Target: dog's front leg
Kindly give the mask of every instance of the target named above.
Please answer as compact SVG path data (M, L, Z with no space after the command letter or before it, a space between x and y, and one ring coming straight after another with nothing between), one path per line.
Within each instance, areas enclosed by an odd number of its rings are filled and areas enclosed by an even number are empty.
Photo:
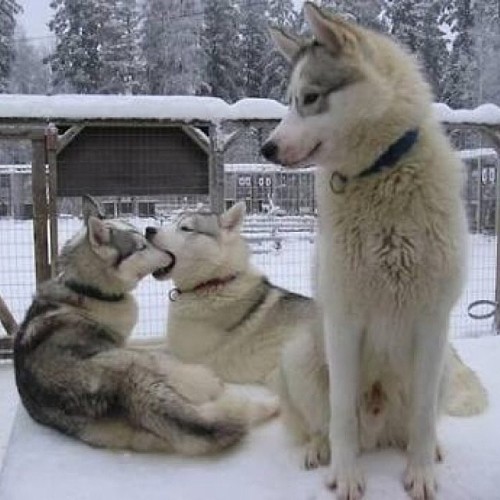
M337 489L337 498L343 500L357 500L363 496L365 486L363 476L358 464L359 442L357 414L356 410L360 373L360 352L362 329L362 323L356 319L350 318L344 311L338 314L324 311L325 343L329 370L330 386L330 407L331 411L330 428L331 463L327 481L328 486Z
M438 400L443 367L448 324L448 312L436 311L431 313L421 315L416 324L414 344L414 359L412 389L412 404L409 428L408 463L404 479L405 488L413 500L430 500L435 498L436 486L434 467L436 447L436 427Z

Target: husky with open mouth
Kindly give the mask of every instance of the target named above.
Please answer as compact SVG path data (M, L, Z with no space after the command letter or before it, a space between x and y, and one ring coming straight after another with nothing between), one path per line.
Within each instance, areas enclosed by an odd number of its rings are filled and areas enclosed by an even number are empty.
M262 383L273 386L277 379L279 358L283 342L302 329L307 329L315 314L315 308L311 299L274 285L257 269L251 265L248 246L240 231L245 215L245 204L241 201L222 214L198 212L185 213L173 223L160 228L150 227L145 230L150 242L164 251L170 252L176 258L176 265L169 273L158 272L153 275L158 279L173 279L175 287L170 294L166 343L170 352L186 362L202 363L208 366L225 381L237 383Z
M273 401L256 402L229 394L224 385L210 370L198 365L187 365L166 354L127 347L125 343L136 323L137 305L131 293L141 279L150 274L170 272L176 263L170 254L151 245L144 236L132 226L121 220L104 220L96 203L88 197L84 207L85 227L64 246L60 256L58 276L40 287L15 338L14 355L16 382L23 405L34 420L96 447L125 448L141 451L163 451L194 455L219 451L241 440L250 424L265 420L277 412L277 404Z

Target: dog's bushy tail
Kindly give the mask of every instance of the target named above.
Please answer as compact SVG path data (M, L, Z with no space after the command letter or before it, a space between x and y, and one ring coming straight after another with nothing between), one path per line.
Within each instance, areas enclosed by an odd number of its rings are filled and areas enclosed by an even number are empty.
M75 434L81 440L93 446L110 448L127 449L143 452L173 452L191 456L216 453L236 444L242 440L250 427L273 417L278 411L278 404L276 400L258 402L226 393L216 400L199 405L193 405L179 400L164 410L160 413L155 409L152 413L146 409L141 419L143 425L139 428L125 420L117 419L106 419L90 420ZM59 429L67 433L67 429Z
M222 396L215 400L199 405L181 405L176 407L174 411L170 410L166 416L169 429L168 433L170 442L174 451L186 455L201 455L215 453L234 445L243 439L247 432L248 428L270 418L276 414L278 410L277 401L259 402L225 392Z
M445 405L445 410L448 415L459 417L469 417L481 414L485 411L488 405L488 399L486 390L475 372L463 362L454 348L451 347L450 362L449 385Z

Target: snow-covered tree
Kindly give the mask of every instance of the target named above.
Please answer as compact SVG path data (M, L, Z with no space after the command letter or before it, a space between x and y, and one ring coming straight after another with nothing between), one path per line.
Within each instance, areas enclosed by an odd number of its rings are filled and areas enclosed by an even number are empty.
M260 97L262 89L262 78L264 74L265 66L265 62L264 58L271 49L267 29L267 24L265 6L264 2L255 2L255 0L242 0L241 5L241 26L240 30L241 36L241 59L243 78L243 95L246 97Z
M289 70L289 65L279 51L272 45L266 52L263 57L263 62L264 66L261 89L261 93L262 97L270 98L283 101L285 97ZM268 25L274 26L286 30L294 32L297 15L293 8L293 4L291 0L269 0L266 14Z
M138 91L140 84L140 73L143 67L140 57L139 42L139 17L137 9L137 0L52 0L50 5L55 11L53 19L49 22L49 27L56 37L55 52L48 58L53 71L55 89L59 91L75 91L79 93L133 93Z
M201 82L204 69L203 64L203 53L200 46L200 39L203 22L203 13L202 0L193 0L188 2L180 0L147 0L144 4L144 20L142 28L142 47L146 64L146 78L148 91L154 94L185 94L192 95L200 93Z
M14 48L13 37L16 24L15 16L22 10L16 0L1 0L0 5L0 92L5 92L7 89L9 76L11 69L11 65L14 55Z
M479 91L478 84L479 80L478 67L473 33L474 25L473 0L451 0L449 14L449 23L454 37L448 62L445 72L445 79L442 100L452 107L456 108L476 106L478 102Z
M141 30L141 43L142 51L145 63L145 91L150 94L159 95L168 93L165 82L165 76L167 69L167 46L168 8L164 0L145 0L143 7L143 22Z
M442 96L443 82L443 69L447 63L448 54L446 44L445 34L441 27L444 15L445 2L436 2L432 0L386 0L384 18L388 25L388 32L406 46L419 59L422 68L438 99Z
M204 7L204 24L201 37L201 47L203 52L206 71L202 87L202 94L220 97L229 102L235 101L242 96L242 71L243 65L240 59L240 10L233 0L206 0Z
M32 45L27 38L23 29L17 28L15 33L14 54L9 80L8 91L12 93L29 94L47 94L50 90L50 72L48 67L43 62L44 56L43 49Z
M102 27L101 37L102 43L100 50L100 57L102 64L102 85L99 91L105 93L130 94L139 92L141 85L141 76L143 68L139 46L139 16L137 0L99 0L100 7L105 15L105 21Z
M49 22L49 27L56 37L56 45L54 53L49 58L53 73L55 88L62 91L71 90L80 93L89 93L98 92L103 87L102 68L102 61L100 51L103 33L102 28L106 20L106 13L101 9L102 5L98 0L52 0L50 7L55 10L54 18Z
M474 10L474 27L472 35L474 39L476 52L476 59L478 66L478 103L487 102L492 102L500 106L500 60L499 56L500 50L500 0L484 0L481 2L476 2Z

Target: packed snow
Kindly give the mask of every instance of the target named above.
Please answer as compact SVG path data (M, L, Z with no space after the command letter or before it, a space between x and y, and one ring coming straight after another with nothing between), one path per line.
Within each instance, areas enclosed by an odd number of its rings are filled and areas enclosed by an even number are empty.
M106 498L112 500L197 500L204 498L215 500L330 500L335 497L323 485L325 470L305 471L301 469L301 450L290 439L279 419L255 429L242 445L225 454L203 458L188 458L156 454L151 455L93 449L32 421L21 407L17 416L0 479L0 497L4 500L90 500ZM445 461L436 466L439 488L439 498L445 500L495 500L499 498L500 455L497 450L500 439L500 379L498 375L498 361L500 357L500 337L460 340L455 343L461 355L479 374L489 393L490 405L485 414L471 418L443 418L438 433ZM367 482L366 500L409 500L400 483L406 460L402 452L384 450L363 455L361 459Z

